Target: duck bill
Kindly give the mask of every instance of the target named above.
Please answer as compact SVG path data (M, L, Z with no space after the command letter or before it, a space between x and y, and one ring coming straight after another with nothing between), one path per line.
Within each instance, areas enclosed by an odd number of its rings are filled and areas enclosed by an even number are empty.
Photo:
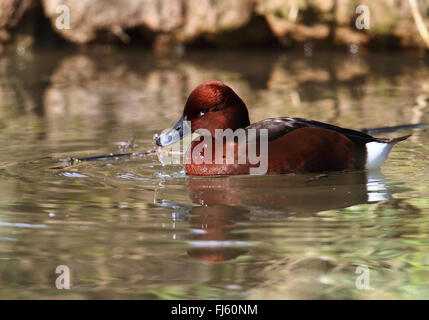
M156 140L156 144L159 146L163 147L177 142L181 140L192 133L190 125L190 122L186 120L186 116L185 118L181 118L171 129L164 130L161 134Z

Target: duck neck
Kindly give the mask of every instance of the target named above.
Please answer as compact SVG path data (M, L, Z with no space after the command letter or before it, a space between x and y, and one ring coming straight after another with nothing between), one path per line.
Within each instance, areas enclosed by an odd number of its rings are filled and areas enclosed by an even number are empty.
M230 102L234 107L228 108L228 112L225 115L227 125L224 129L230 128L235 131L240 128L244 128L250 125L249 115L248 110L244 102L235 94Z

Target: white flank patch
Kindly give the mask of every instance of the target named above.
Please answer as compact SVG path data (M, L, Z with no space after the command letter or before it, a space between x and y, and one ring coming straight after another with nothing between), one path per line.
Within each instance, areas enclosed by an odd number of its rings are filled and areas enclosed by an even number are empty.
M370 142L366 144L367 154L367 158L365 168L368 169L375 169L380 167L386 159L394 144L390 143Z

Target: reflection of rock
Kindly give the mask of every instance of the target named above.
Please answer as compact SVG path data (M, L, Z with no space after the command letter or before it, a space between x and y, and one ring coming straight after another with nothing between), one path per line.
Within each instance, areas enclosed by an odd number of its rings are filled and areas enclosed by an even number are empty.
M188 94L196 85L208 78L224 79L229 77L230 72L217 70L203 69L195 64L183 62L178 64L164 67L160 61L155 60L149 55L145 56L138 53L134 56L127 56L127 59L107 56L104 58L78 55L62 60L50 78L51 84L45 93L44 100L46 114L49 119L48 123L55 127L53 134L60 134L69 117L81 117L86 130L93 131L97 125L107 124L113 121L122 126L133 123L160 130L165 129L180 116ZM233 80L227 81L246 97L250 91L246 83L240 80ZM165 127L159 127L159 123L164 120Z
M47 83L43 78L48 74L50 74L58 56L54 54L41 58L38 54L27 52L26 54L20 55L4 55L0 57L0 121L4 121L11 125L8 120L27 115L33 120L37 120L34 115L43 115L43 96Z
M109 127L112 135L108 140L116 140L121 128L131 128L127 134L135 134L137 127L158 133L173 124L180 115L189 92L198 84L209 79L218 79L230 85L243 99L248 106L252 122L274 116L293 116L317 119L353 128L358 128L415 123L415 114L408 108L414 105L417 96L427 91L426 84L429 74L415 59L404 56L388 57L381 55L371 55L360 57L347 54L317 54L314 59L309 59L300 54L221 52L202 52L190 53L180 60L159 59L137 50L111 54L80 54L65 56L61 54L30 54L22 56L3 56L0 60L0 106L17 106L17 108L1 108L3 121L27 113L34 113L46 116L47 136L55 140L71 133L91 139L104 127ZM425 113L421 112L420 121L427 121Z
M354 128L394 125L414 122L414 114L405 107L415 105L415 97L425 91L425 84L429 76L427 68L422 68L416 59L404 57L386 57L382 55L370 55L366 57L347 55L318 54L315 59L309 59L298 54L280 55L276 53L209 53L205 52L188 54L181 60L155 59L152 55L136 52L97 55L73 55L65 58L61 55L44 54L20 56L5 56L0 59L0 104L5 105L18 105L20 112L35 110L39 115L46 112L52 131L47 134L52 137L61 136L68 126L78 120L84 130L91 131L97 127L117 123L112 127L121 127L131 124L142 125L151 130L161 130L172 125L181 113L188 94L200 82L210 79L218 79L230 85L244 100L249 108L251 120L256 121L273 116L298 116L316 119ZM396 97L382 93L395 87ZM88 138L92 135L84 132ZM408 87L406 91L399 89Z
M398 95L397 99L387 102L385 93L379 96L372 93L390 89L392 85L398 88L409 87L410 82L416 83L415 88L420 87L425 82L424 78L429 75L427 68L414 68L413 76L409 77L408 69L413 59L406 57L387 57L383 55L373 55L366 57L359 57L351 55L335 55L320 53L313 59L306 59L301 56L289 55L279 58L270 75L267 85L268 89L265 93L259 95L258 105L270 105L271 111L270 116L296 116L317 119L357 129L366 127L369 120L372 127L393 125L397 125L400 118L400 123L413 123L412 115L405 106L412 105L418 90L412 94ZM265 110L257 107L251 114L253 120L259 120L266 116ZM371 91L368 95L365 90ZM386 79L386 82L378 80Z

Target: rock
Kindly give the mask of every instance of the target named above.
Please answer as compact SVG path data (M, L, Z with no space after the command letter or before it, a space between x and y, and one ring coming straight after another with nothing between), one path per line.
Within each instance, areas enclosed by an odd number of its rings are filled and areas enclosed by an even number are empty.
M70 41L82 44L95 41L100 31L118 35L118 30L124 31L136 28L145 28L155 34L173 33L180 41L187 42L205 33L215 33L238 28L246 24L250 19L253 7L252 0L223 1L197 0L183 0L179 1L161 0L121 0L113 2L107 2L103 0L43 0L44 10L51 21L55 30ZM70 10L70 29L59 29L54 26L59 15L55 9L60 5L67 5Z
M8 41L10 38L10 34L9 30L15 27L20 21L25 12L34 4L34 0L2 0L0 3L0 43Z
M356 30L355 23L357 18L356 9L359 3L355 0L328 0L324 1L310 0L156 0L117 0L113 1L99 0L0 0L0 45L10 40L10 32L14 30L24 15L31 7L39 6L37 10L25 16L30 22L30 29L40 22L49 22L52 30L68 41L80 45L95 43L110 43L119 41L128 44L141 43L152 46L158 52L165 53L187 45L209 44L224 47L239 47L244 45L261 46L274 42L289 46L296 43L323 42L333 46L366 45L388 44L398 47L423 48L425 45L417 29L408 1L399 1L383 0L368 2L370 13L370 28L366 30ZM429 30L429 2L420 0L418 11ZM68 7L70 15L70 29L62 28L60 23L63 12L57 11L62 4ZM50 36L43 31L38 37L40 41ZM31 21L33 15L37 17Z

